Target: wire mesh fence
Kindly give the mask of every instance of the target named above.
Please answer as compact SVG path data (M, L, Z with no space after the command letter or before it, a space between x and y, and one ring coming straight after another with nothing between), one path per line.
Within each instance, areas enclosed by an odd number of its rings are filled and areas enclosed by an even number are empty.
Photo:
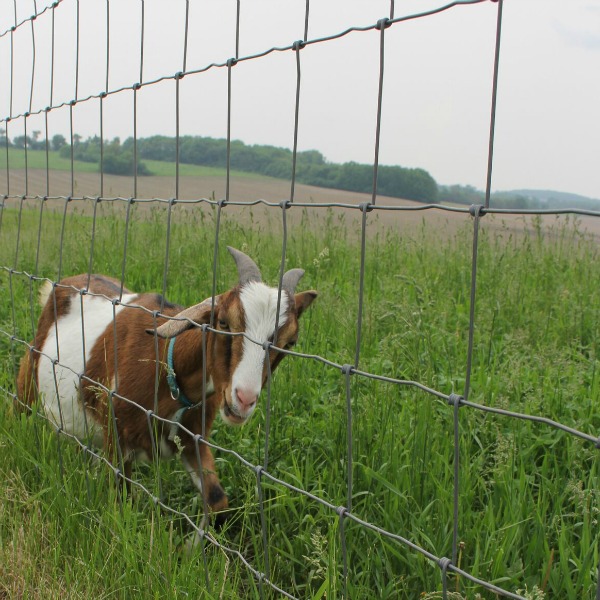
M103 464L116 478L141 491L166 513L178 516L196 533L203 547L214 546L242 563L256 583L261 596L271 591L293 599L290 582L276 579L271 569L265 490L272 485L317 506L336 521L343 597L351 597L352 554L358 546L348 547L348 527L353 526L428 560L432 571L439 569L442 598L450 598L449 581L467 581L476 589L509 598L522 598L519 581L503 581L500 585L473 575L460 561L460 514L470 509L461 502L462 444L470 432L462 425L465 411L525 421L578 438L583 443L600 447L599 436L546 417L478 403L470 399L477 320L478 261L482 218L491 214L600 216L599 212L577 209L543 210L506 210L490 206L503 1L496 2L497 10L485 202L481 205L462 207L434 204L386 204L378 195L380 142L385 82L386 38L413 20L431 18L444 11L463 10L489 0L458 0L418 14L396 16L393 0L385 17L368 25L351 27L331 35L311 38L310 0L303 1L302 39L247 55L241 53L240 26L245 4L239 0L231 7L234 55L215 63L195 65L189 59L190 2L181 3L183 21L176 36L182 47L179 70L149 78L146 2L139 2L139 28L129 34L138 79L127 85L113 82L115 33L114 2L103 2L104 35L99 52L105 52L104 71L94 74L99 93L82 94L80 3L62 0L41 7L34 1L34 11L24 19L15 0L13 24L0 34L9 56L9 71L3 75L8 111L2 120L6 161L0 217L0 239L11 246L2 265L4 294L11 312L0 333L9 352L15 381L21 355L44 356L53 364L56 389L60 387L55 368L70 370L81 386L90 382L106 396L109 405L118 400L136 409L152 437L163 424L191 437L197 457L207 447L244 467L255 481L262 556L250 556L212 533L206 501L202 509L205 520L169 504L162 491L160 468L156 467L152 486L125 471L123 456L113 461L86 439L77 439L60 420L36 413L57 431L58 453L67 438ZM342 392L346 425L345 455L337 458L344 464L345 494L343 505L304 487L284 475L276 475L271 469L271 373L266 383L264 444L260 461L248 460L241 451L210 441L204 428L201 435L185 428L180 421L160 417L157 408L160 358L156 338L155 409L151 411L119 393L118 384L94 380L57 357L45 354L30 341L38 312L34 298L35 282L48 282L53 290L70 289L83 307L84 297L99 296L111 301L114 316L120 310L145 312L155 320L164 316L164 298L169 290L173 232L178 225L172 213L180 208L212 210L213 244L202 250L210 259L211 298L217 297L222 224L232 206L246 212L261 207L270 214L282 232L278 268L278 304L282 297L284 272L289 249L288 219L303 211L324 215L330 209L356 214L360 256L355 280L356 306L354 360L341 364L328 357L278 347L279 352L335 373ZM416 380L398 378L361 368L367 279L368 225L377 215L410 213L418 211L428 218L434 213L457 214L470 222L470 269L468 285L468 330L462 394L445 391ZM357 380L383 383L416 390L447 405L444 416L452 434L452 511L450 557L440 556L412 538L411 531L396 532L356 513L355 462L354 384ZM378 35L376 111L370 200L361 202L299 201L296 173L302 105L302 58L305 48L318 47L354 35ZM288 191L280 202L258 198L234 199L232 193L232 145L236 66L260 60L275 53L292 54L295 80L291 167ZM183 130L181 90L182 82L220 70L226 74L226 141L224 196L182 198L183 163L180 159ZM142 176L138 173L140 96L146 89L167 87L172 95L175 136L175 166L172 197L143 196ZM130 236L135 224L135 212L144 206L159 207L164 225L161 275L162 297L160 310L150 309L128 299L126 285L130 256ZM106 105L113 98L120 98L131 122L133 166L130 195L114 195L106 171ZM90 291L90 279L98 261L97 234L105 205L115 206L123 226L114 234L112 254L117 255L118 292L114 298ZM82 110L95 111L100 152L97 195L79 192L75 150L78 140L77 122ZM73 274L64 268L76 208L90 217L89 253L81 251L80 261L89 277L82 288L61 283L64 276ZM58 112L68 129L69 163L62 186L69 193L55 193L51 121ZM44 253L43 232L50 221L57 226L59 259L55 272L39 266ZM34 250L26 263L20 255L25 221L38 232ZM69 33L73 60L66 66L56 58L57 37ZM41 127L42 168L31 166L33 127ZM25 74L17 53L25 31L30 43L30 65ZM23 132L23 163L15 164L10 138ZM208 333L227 336L212 321L199 327L205 344ZM266 343L243 334L249 341L263 347L267 358L278 340ZM20 402L12 386L1 387L5 400ZM70 93L59 75L64 66L72 74ZM59 13L71 9L73 20L67 29ZM117 364L117 335L110 351ZM16 314L21 310L27 314L25 326ZM207 389L204 383L202 407L206 406ZM206 567L206 586L212 584ZM39 65L42 52L45 60L43 70ZM598 562L593 547L590 555ZM26 294L15 291L21 285Z

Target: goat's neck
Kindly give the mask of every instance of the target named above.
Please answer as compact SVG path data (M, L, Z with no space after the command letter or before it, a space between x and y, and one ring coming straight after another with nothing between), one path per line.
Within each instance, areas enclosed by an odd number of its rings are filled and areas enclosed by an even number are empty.
M173 365L178 385L183 392L191 402L196 403L202 401L203 375L203 337L200 328L192 328L178 336L174 347L173 358ZM212 337L208 331L206 337L207 361L206 365L207 383L207 394L211 379L210 375L212 366L210 359L212 343Z

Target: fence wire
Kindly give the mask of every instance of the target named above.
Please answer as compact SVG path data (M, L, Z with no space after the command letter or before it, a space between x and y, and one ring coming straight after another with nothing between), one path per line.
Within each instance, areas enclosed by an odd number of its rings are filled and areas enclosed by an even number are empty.
M287 598L295 598L271 578L269 549L263 487L266 481L275 484L324 508L339 520L344 596L348 597L349 560L345 525L350 522L424 556L440 573L443 598L448 598L448 573L453 573L492 593L509 598L524 598L518 594L478 578L459 566L458 555L460 500L459 491L461 455L461 416L465 409L530 422L561 431L600 448L600 438L548 418L479 404L469 400L476 319L479 232L481 219L488 214L551 215L570 214L600 217L600 212L580 209L510 210L490 207L503 0L497 0L497 15L485 198L484 205L461 207L426 204L415 206L385 205L378 201L378 176L382 105L384 94L386 49L385 37L390 28L412 20L425 18L457 7L483 3L491 0L458 0L430 10L403 16L395 16L394 0L390 2L389 15L368 26L352 27L331 35L310 39L310 0L305 0L303 38L281 47L271 47L251 55L240 55L240 20L244 10L242 1L236 0L235 57L193 68L189 66L188 45L190 6L186 0L181 70L145 81L144 49L147 45L145 1L140 1L139 80L128 86L111 87L111 19L110 0L106 0L106 56L102 92L79 97L80 19L79 0L58 0L40 10L34 1L34 14L19 21L14 0L14 25L0 33L0 38L10 37L10 73L3 78L9 89L9 114L0 119L0 125L5 128L6 186L0 207L0 241L3 233L3 215L7 209L19 208L13 265L0 265L8 280L8 301L11 306L12 330L0 328L0 335L9 341L15 381L17 360L24 353L45 357L53 363L56 390L58 395L57 366L71 371L81 383L87 381L106 393L110 407L115 399L136 407L153 437L158 424L172 426L192 437L198 458L203 444L237 461L255 476L263 551L262 569L251 562L243 553L220 542L203 523L164 502L159 475L154 491L125 473L121 454L114 463L88 443L66 431L62 422L58 425L39 412L35 415L55 428L61 478L64 477L61 441L70 438L86 455L102 462L118 482L125 481L142 492L167 513L180 517L195 531L202 544L214 546L240 561L257 583L262 597L266 587ZM154 410L147 410L119 393L119 381L111 388L84 375L60 360L59 332L55 322L57 359L43 352L19 336L15 307L14 282L20 280L28 281L31 327L34 331L34 283L47 281L54 288L70 289L79 296L83 315L83 296L100 296L112 302L114 317L118 309L147 312L155 321L163 315L171 246L172 210L175 205L204 205L214 206L216 213L212 267L213 308L209 325L191 324L202 329L204 348L207 332L244 337L263 347L267 358L272 349L338 371L345 392L347 449L346 456L347 495L345 506L338 506L269 472L269 436L271 413L271 375L269 371L266 388L266 430L262 464L254 464L231 448L219 446L207 438L204 424L202 435L194 434L179 423L158 416L159 352L155 336L156 369L154 387ZM241 206L247 209L261 205L280 216L283 234L278 285L278 308L280 303L287 248L287 211L338 209L360 210L360 263L357 286L356 344L353 364L339 364L325 357L277 347L277 340L265 344L244 334L232 334L214 329L214 298L217 293L217 264L222 211L228 206ZM398 379L360 369L362 324L365 287L366 228L372 213L389 211L454 212L472 216L472 242L468 338L463 395L436 390L418 381ZM432 398L444 400L450 408L454 443L453 471L453 513L451 558L435 555L408 538L364 520L353 512L353 459L352 378L358 378L418 389ZM375 31L379 34L379 58L371 201L359 205L341 202L296 202L296 172L302 84L302 49L322 45L352 34L365 34ZM230 191L231 171L232 101L235 91L231 75L238 63L258 60L277 51L294 53L296 74L292 152L292 171L289 198L277 203L261 199L233 202ZM133 153L136 166L138 153L138 94L141 89L171 82L174 87L175 133L175 196L171 198L138 197L138 174L134 167L133 197L105 196L104 102L111 96L132 94ZM225 195L222 199L204 198L180 199L181 79L198 76L215 69L227 70L227 138ZM167 207L161 307L157 311L123 300L132 205L155 204ZM88 291L94 264L98 204L123 204L125 211L119 298L114 299ZM98 100L100 143L100 195L76 195L74 155L75 136L74 109ZM73 202L84 202L93 206L87 287L82 290L59 283L63 275L63 255L69 209ZM55 13L74 3L76 12L74 89L71 101L55 103L55 41L57 35ZM70 195L50 195L50 152L48 114L64 106L69 108L70 168ZM59 245L60 249L57 278L40 275L40 242L47 203L52 200L63 203ZM35 114L44 116L46 169L45 195L29 193L28 122ZM36 66L35 30L42 19L50 20L51 48L49 102L46 107L33 106ZM31 29L32 51L31 74L27 111L15 112L15 34L27 27ZM18 269L22 217L25 201L39 204L39 220L34 272ZM25 189L18 191L11 177L9 150L9 131L20 122L25 133ZM11 387L0 387L7 400L20 401ZM117 334L112 351L117 374ZM206 585L211 587L204 553ZM89 496L88 467L84 472ZM208 508L204 499L203 512L208 517ZM85 334L82 321L82 341L85 349ZM600 600L600 580L596 595ZM204 382L203 399L207 396Z

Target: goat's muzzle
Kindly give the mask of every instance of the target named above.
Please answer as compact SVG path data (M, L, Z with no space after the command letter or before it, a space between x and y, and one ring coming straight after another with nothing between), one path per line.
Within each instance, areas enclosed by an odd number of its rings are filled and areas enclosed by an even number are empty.
M228 424L233 425L242 425L246 423L253 411L252 409L250 413L245 416L240 415L227 400L227 395L224 391L220 411L222 419Z

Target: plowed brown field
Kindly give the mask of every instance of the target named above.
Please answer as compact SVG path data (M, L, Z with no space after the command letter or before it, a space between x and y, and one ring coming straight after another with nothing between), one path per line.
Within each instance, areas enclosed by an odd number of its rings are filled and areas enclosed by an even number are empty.
M426 222L428 231L445 236L453 235L457 230L472 219L468 214L435 209L418 211L423 205L413 201L377 196L377 206L406 206L414 209L401 211L375 210L367 216L369 234L392 228L408 236ZM10 171L8 188L6 171L0 173L0 192L14 195L43 196L48 189L52 197L59 196L94 197L100 194L100 174L76 172L72 183L70 171L50 171L48 188L46 170L40 169L28 169L27 184L23 168ZM279 179L236 176L230 181L230 200L234 202L264 201L277 203L290 197L290 183ZM356 206L371 201L371 195L297 184L295 192L295 203L339 203ZM225 198L226 178L217 176L196 177L182 176L179 182L179 199L218 199ZM280 208L258 204L251 208L231 205L223 209L222 217L259 226L280 226L282 218ZM166 199L176 196L175 177L150 176L137 178L137 198L145 199L159 198ZM532 218L515 215L485 215L481 221L481 226L503 235L518 234L533 227ZM105 175L104 180L104 197L117 197L128 198L134 196L134 182L132 177ZM349 231L360 232L362 215L360 209L335 207L333 211L334 219L342 214ZM576 218L581 229L600 238L600 218L583 216ZM323 228L327 208L308 210L310 221L317 231ZM572 223L574 216L541 216L541 226L559 225L569 219ZM299 207L286 212L287 225L293 227L299 220L303 209ZM153 203L136 203L136 212L140 215L142 208L160 205ZM62 209L65 201L49 200L48 206ZM84 213L92 211L92 201L79 204ZM186 213L179 205L174 214ZM206 204L195 205L206 209Z

